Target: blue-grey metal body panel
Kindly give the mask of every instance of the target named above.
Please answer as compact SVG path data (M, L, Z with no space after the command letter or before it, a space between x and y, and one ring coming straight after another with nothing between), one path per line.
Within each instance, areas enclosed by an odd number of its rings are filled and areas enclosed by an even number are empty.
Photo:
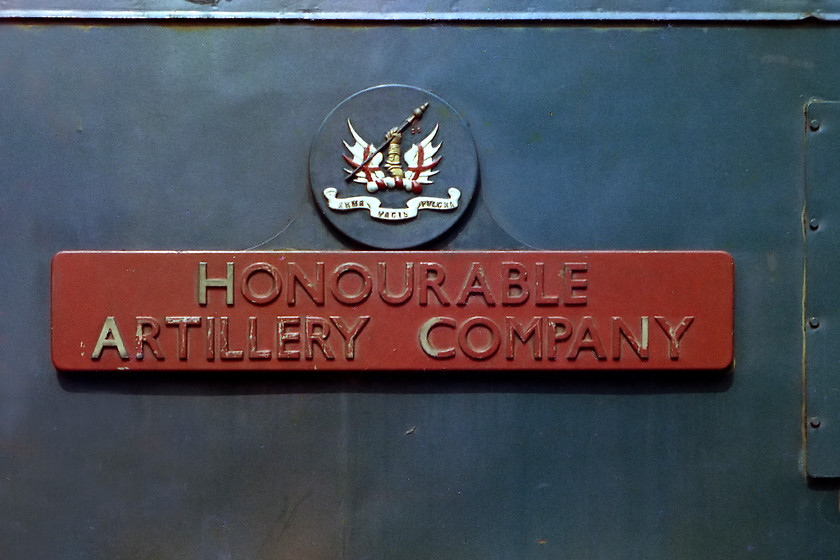
M827 477L840 477L840 352L836 332L837 314L840 309L840 294L837 289L838 257L840 238L835 231L840 212L838 193L840 182L837 159L840 152L840 102L815 102L808 105L806 115L807 146L806 153L806 234L807 238L806 267L806 387L807 469L810 476Z
M840 558L838 484L806 476L803 377L803 320L806 105L811 98L840 99L840 30L830 25L601 25L594 22L526 24L289 24L43 23L0 23L0 245L5 295L0 313L0 551L4 558ZM308 149L325 115L346 96L379 83L405 83L435 92L470 123L480 162L480 188L467 217L427 249L723 249L735 259L735 367L725 374L501 374L488 372L374 375L58 374L49 360L49 259L64 249L233 249L260 248L354 249L319 217L308 191Z

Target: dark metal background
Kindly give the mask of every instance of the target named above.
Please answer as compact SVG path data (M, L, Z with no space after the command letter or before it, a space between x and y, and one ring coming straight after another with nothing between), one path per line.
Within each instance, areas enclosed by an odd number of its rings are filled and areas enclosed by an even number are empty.
M0 281L5 289L0 314L0 553L5 558L826 558L840 557L838 485L806 477L803 408L803 309L806 104L810 98L840 99L840 35L832 25L703 23L452 23L212 24L8 21L0 24ZM49 260L61 249L147 249L344 248L344 243L318 215L308 191L308 151L319 125L337 103L357 91L381 83L406 83L432 91L452 104L470 124L480 159L481 185L468 217L428 249L724 249L733 254L736 268L735 369L729 374L514 375L489 372L411 375L59 375L49 362Z

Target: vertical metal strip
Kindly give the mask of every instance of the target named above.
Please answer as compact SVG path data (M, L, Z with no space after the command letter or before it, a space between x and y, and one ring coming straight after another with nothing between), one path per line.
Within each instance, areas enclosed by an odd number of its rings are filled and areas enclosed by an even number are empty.
M817 478L840 477L840 346L837 339L840 334L840 285L837 281L837 273L840 266L840 235L834 229L840 222L840 169L837 164L840 153L840 103L814 101L806 108L806 159L805 163L806 207L804 218L806 249L804 333L805 339L805 425L808 475Z

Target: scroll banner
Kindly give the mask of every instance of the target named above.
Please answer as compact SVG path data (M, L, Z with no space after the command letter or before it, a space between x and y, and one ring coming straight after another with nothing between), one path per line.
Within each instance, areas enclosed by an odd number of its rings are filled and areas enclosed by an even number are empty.
M333 210L342 211L361 209L367 209L373 218L383 220L406 220L416 217L420 210L434 210L443 211L457 208L461 193L457 188L448 188L449 198L424 197L418 196L408 200L405 208L382 208L380 200L374 197L366 196L359 196L344 198L336 198L337 188L330 187L324 190L324 194L328 201L329 208Z

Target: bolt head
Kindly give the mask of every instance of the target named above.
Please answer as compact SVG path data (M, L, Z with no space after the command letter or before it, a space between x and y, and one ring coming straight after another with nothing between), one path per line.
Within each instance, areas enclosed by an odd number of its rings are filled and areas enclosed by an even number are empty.
M820 127L821 122L817 119L813 119L809 122L809 126L812 131L817 131Z
M816 231L819 227L819 221L815 218L811 218L809 222L809 226L812 231Z
M821 421L819 417L815 416L814 416L809 419L809 423L811 427L816 429L817 428L821 425Z
M811 328L816 328L818 327L820 323L818 318L814 316L813 316L809 318L808 323Z

